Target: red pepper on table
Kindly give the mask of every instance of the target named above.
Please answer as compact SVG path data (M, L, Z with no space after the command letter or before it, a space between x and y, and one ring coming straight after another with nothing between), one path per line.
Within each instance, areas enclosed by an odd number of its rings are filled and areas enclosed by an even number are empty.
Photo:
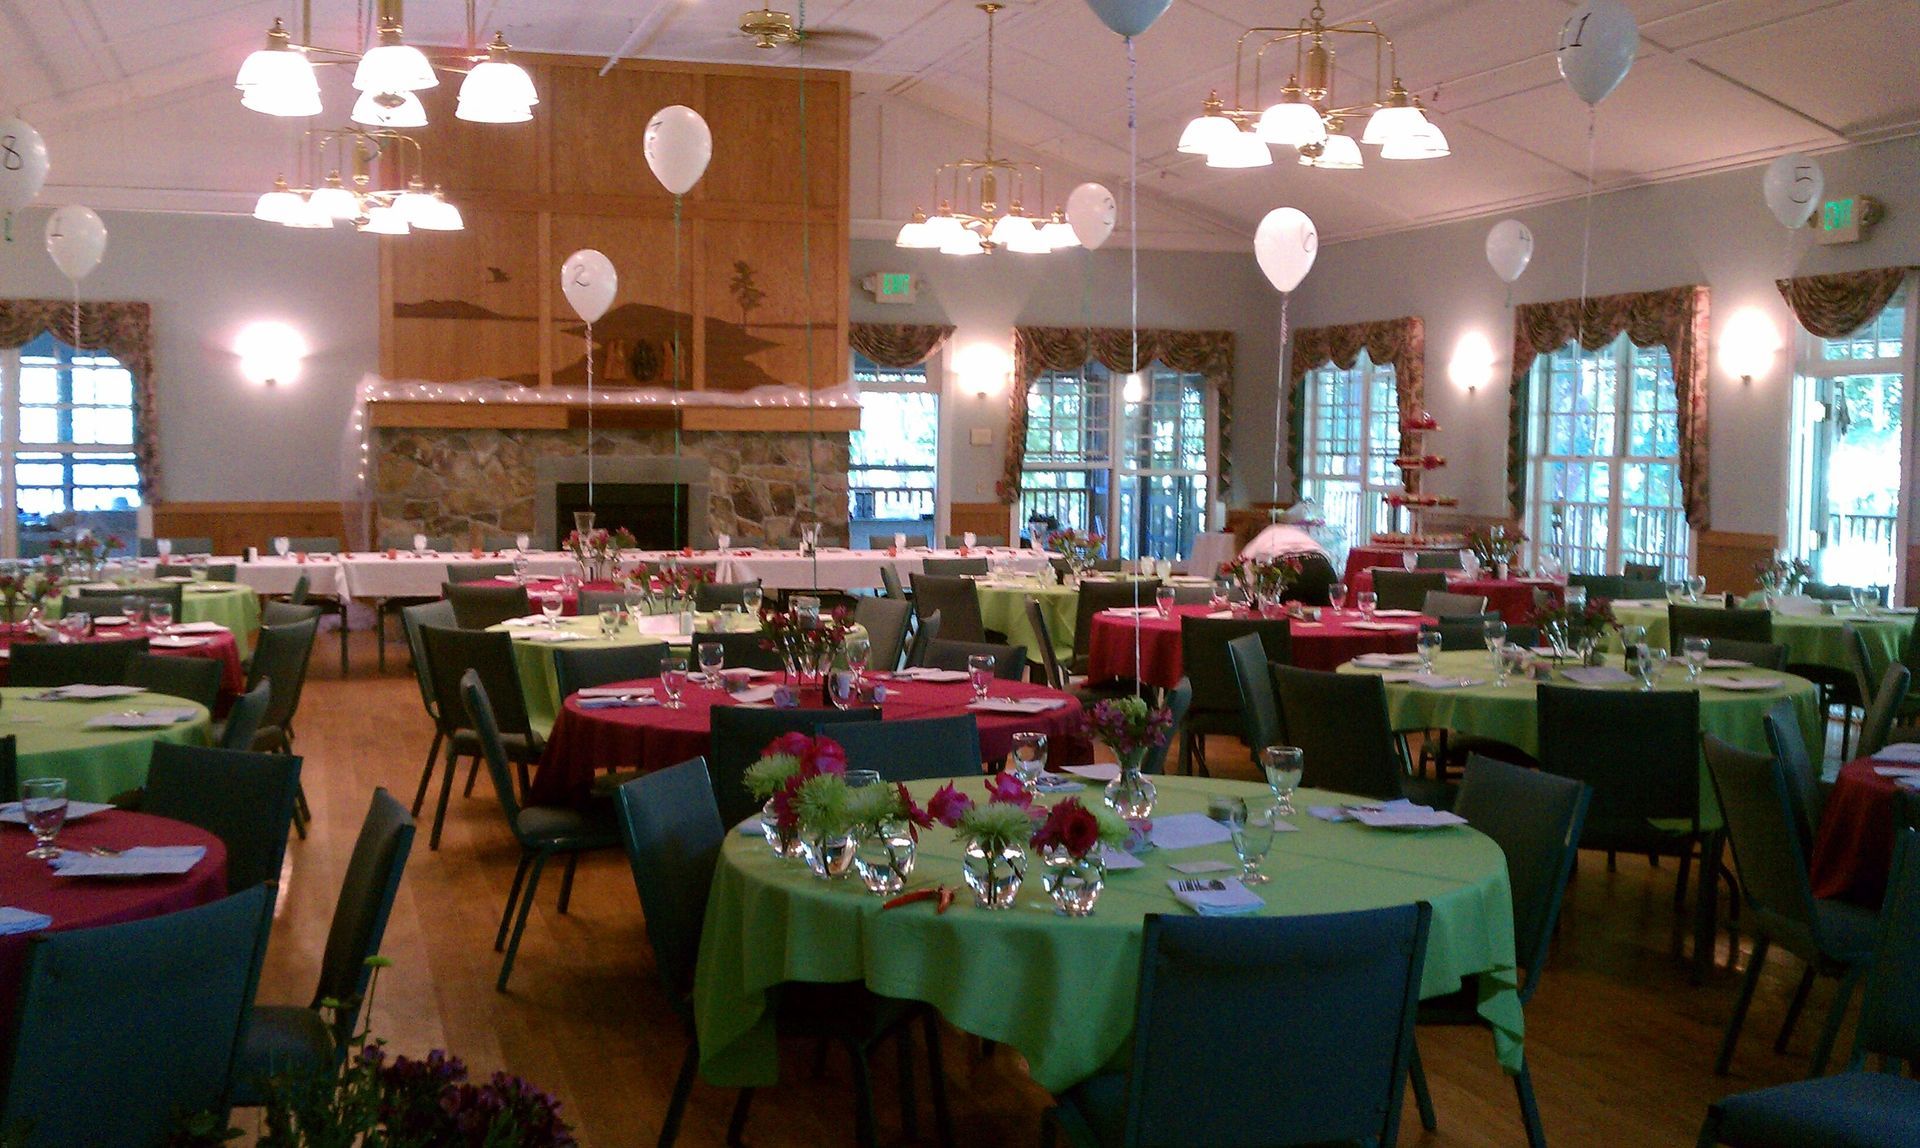
M882 907L883 911L924 900L929 900L941 895L945 891L940 887L928 887L899 895L885 902Z
M937 888L938 897L936 909L936 915L944 914L954 901L955 891L949 887L942 885Z

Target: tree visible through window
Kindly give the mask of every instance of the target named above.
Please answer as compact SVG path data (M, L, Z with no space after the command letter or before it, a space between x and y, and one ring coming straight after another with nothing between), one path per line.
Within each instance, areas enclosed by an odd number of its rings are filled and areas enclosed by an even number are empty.
M890 545L894 534L924 535L933 543L937 491L939 394L929 381L925 364L905 369L880 367L857 353L854 357L854 377L861 394L861 427L850 435L850 465L848 487L851 546Z
M133 449L137 432L134 382L130 373L110 354L76 351L45 333L18 350L0 358L0 475L9 509L0 546L16 556L31 557L44 551L48 542L74 526L89 526L98 534L113 533L130 540L137 531L137 511L141 504L141 472Z
M1353 367L1344 370L1329 362L1307 373L1304 386L1306 432L1300 489L1301 495L1320 504L1328 526L1345 532L1349 545L1362 545L1374 533L1386 529L1390 520L1382 496L1402 486L1401 472L1393 464L1399 454L1400 432L1395 370L1391 364L1374 364L1363 349Z

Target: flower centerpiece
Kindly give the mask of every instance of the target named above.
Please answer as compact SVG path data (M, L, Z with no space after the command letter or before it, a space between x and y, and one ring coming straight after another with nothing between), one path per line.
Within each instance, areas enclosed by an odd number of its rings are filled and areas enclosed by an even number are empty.
M770 742L744 773L744 783L750 794L763 802L761 821L764 837L777 856L790 857L801 855L802 815L794 802L801 786L813 778L828 774L844 776L846 766L844 748L830 739L792 731Z
M1595 598L1576 606L1561 604L1538 609L1530 618L1556 652L1555 657L1564 656L1566 652L1575 653L1586 664L1598 664L1600 641L1608 631L1618 629L1619 624L1607 599Z
M1106 869L1102 847L1121 848L1131 836L1132 828L1106 805L1085 806L1076 798L1067 798L1052 807L1030 841L1048 867L1041 882L1061 914L1080 917L1091 914L1104 884Z
M1501 572L1515 564L1527 537L1520 528L1511 524L1497 523L1487 527L1469 529L1465 536L1466 547L1474 555L1482 570L1504 576Z
M1033 832L1031 798L1022 782L1011 773L1003 773L986 782L988 801L977 803L948 784L930 798L926 812L931 819L956 830L958 838L965 843L962 873L980 908L1005 909L1013 905L1024 878L1027 862L1025 847Z
M830 614L804 616L792 611L769 611L764 614L762 648L780 653L792 681L803 684L819 681L850 632L844 608L835 608Z
M1768 562L1757 564L1755 568L1756 577L1764 593L1771 594L1796 594L1802 592L1807 583L1813 579L1814 573L1811 563L1805 558L1791 558L1782 552L1774 555Z
M1266 559L1244 559L1222 563L1217 574L1237 581L1246 599L1256 609L1280 603L1289 589L1300 580L1305 568L1304 557L1299 554L1285 554Z
M58 597L62 591L63 581L57 570L49 565L36 568L19 568L0 571L0 601L4 602L5 624L10 632L18 624L23 624L31 631L35 610L46 600ZM16 611L22 598L26 601L26 617L20 617Z
M1057 552L1065 559L1076 577L1085 574L1099 558L1104 550L1105 540L1100 534L1073 528L1052 530L1046 535L1045 544L1047 549Z
M123 540L113 534L98 538L83 527L70 539L55 540L50 546L50 551L60 556L61 562L83 580L91 579L110 554L124 546Z
M1105 800L1121 818L1131 821L1151 817L1156 795L1155 785L1141 772L1148 751L1166 744L1172 732L1172 716L1167 708L1152 709L1141 697L1124 697L1100 701L1090 712L1093 737L1114 752L1120 764L1120 774L1105 787Z
M700 586L713 583L716 578L716 567L703 565L688 565L669 560L666 564L653 569L650 573L644 570L636 573L630 581L651 598L657 596L671 602L690 603L682 608L691 610L690 602L695 597Z
M563 546L581 567L583 578L589 581L604 580L612 575L621 551L635 547L636 541L631 533L623 527L610 531L602 529L576 530L569 532Z
M876 895L891 896L900 892L914 869L919 828L933 824L928 814L915 804L904 785L878 784L851 789L846 810L851 821L856 842L853 868L868 890Z

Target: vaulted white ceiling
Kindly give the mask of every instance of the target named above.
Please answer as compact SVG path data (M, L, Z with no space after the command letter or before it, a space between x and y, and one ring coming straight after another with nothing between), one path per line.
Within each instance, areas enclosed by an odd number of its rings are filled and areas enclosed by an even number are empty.
M1180 0L1136 43L1141 242L1174 248L1241 248L1266 210L1287 203L1309 212L1329 242L1576 196L1586 189L1588 110L1557 78L1553 39L1574 0L1388 0L1329 3L1328 20L1373 19L1395 40L1406 85L1427 99L1453 145L1451 158L1414 163L1370 160L1360 173L1299 168L1286 152L1272 169L1216 171L1172 147L1210 89L1232 89L1234 37L1248 25L1293 22L1308 6L1246 0ZM287 0L0 0L0 107L18 109L46 135L55 161L47 200L126 208L245 211L291 155L298 127L242 110L231 77L273 17L298 14ZM1631 0L1643 38L1633 71L1597 113L1592 172L1603 190L1757 163L1789 150L1820 151L1920 132L1920 29L1914 0ZM929 190L938 163L983 150L985 21L970 0L812 0L804 17L819 36L804 46L760 51L735 30L746 0L479 0L481 32L503 29L516 48L553 52L849 68L856 75L851 181L856 235L888 236ZM1123 193L1128 165L1126 49L1079 0L1012 0L999 17L996 132L1008 151L1046 166L1049 198L1059 202L1076 182L1095 178ZM460 43L466 23L458 0L412 0L405 15L413 43ZM313 0L316 43L351 46L370 0ZM1371 58L1342 56L1342 88L1371 87ZM328 78L328 123L345 119L345 76Z

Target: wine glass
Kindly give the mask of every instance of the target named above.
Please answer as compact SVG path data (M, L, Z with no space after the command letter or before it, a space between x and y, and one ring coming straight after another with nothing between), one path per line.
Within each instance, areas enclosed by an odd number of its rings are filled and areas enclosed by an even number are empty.
M557 631L558 623L563 607L563 598L561 594L555 591L547 591L539 594L539 605L548 630Z
M974 700L978 701L986 697L996 661L995 655L987 654L969 654L967 660L968 672Z
M36 840L36 847L25 855L42 860L50 860L59 856L60 850L52 844L66 820L68 804L66 778L28 778L22 785L22 809L28 826Z
M173 622L173 607L171 602L156 599L147 601L146 616L148 627L152 630L162 633L167 633Z
M1704 575L1695 575L1688 577L1687 582L1690 601L1699 602L1705 593L1707 581Z
M1518 647L1512 646L1503 639L1489 644L1496 686L1504 688L1508 683L1509 676L1516 663L1515 653Z
M1690 683L1697 683L1701 672L1710 656L1710 639L1703 637L1688 637L1683 640L1682 648Z
M125 595L121 601L121 612L125 619L130 632L136 630L143 624L145 615L145 599L139 595Z
M1210 602L1210 609L1215 612L1226 611L1230 607L1233 584L1231 579L1223 577L1216 577L1213 581Z
M761 587L756 583L743 588L741 596L743 609L748 613L757 617L762 609L764 601L764 593Z
M843 645L843 649L848 668L858 677L864 677L869 664L871 653L871 640L857 634L846 639Z
M1161 586L1155 592L1155 608L1158 615L1163 619L1171 616L1176 597L1175 590L1169 586Z
M1228 825L1234 849L1242 865L1241 882L1249 885L1266 883L1271 879L1259 871L1259 865L1271 847L1275 831L1273 821L1275 810L1261 806L1250 806L1246 800L1235 800L1229 814Z
M512 574L517 583L525 585L528 580L530 564L524 553L517 553L511 561Z
M846 710L860 702L860 679L858 674L850 669L831 671L827 679L829 699L836 708Z
M1417 566L1417 554L1412 550L1404 550L1401 555L1401 559L1404 571L1413 571Z
M624 609L621 605L607 604L601 606L598 611L601 633L604 638L611 639L616 636L623 623L624 615Z
M423 533L417 533L412 536L412 546L413 552L417 555L423 554L427 549L428 537Z
M1643 692L1651 691L1653 687L1654 669L1653 649L1647 643L1642 642L1631 647L1635 656L1635 671L1641 683L1639 688Z
M286 558L290 549L290 538L286 536L275 536L272 540L272 545L277 557Z
M1563 603L1568 610L1576 613L1585 609L1587 601L1587 588L1583 585L1576 585L1568 584L1563 591Z
M1422 629L1417 640L1417 649L1420 660L1422 671L1429 674L1433 673L1435 668L1435 659L1443 646L1443 634L1437 629Z
M1377 608L1377 594L1371 590L1359 592L1356 597L1356 605L1364 620L1371 621Z
M1261 751L1261 765L1269 785L1277 798L1276 815L1290 815L1294 814L1293 795L1302 779L1304 751L1298 747L1276 745L1263 747Z
M1504 620L1494 619L1483 622L1483 640L1491 656L1497 661L1500 648L1504 645L1508 632L1507 624Z
M1343 609L1348 594L1349 588L1345 582L1333 582L1328 589L1328 595L1330 608L1337 612Z
M516 550L523 556L529 549L531 540L529 535L525 533L516 534L515 540Z
M697 652L700 671L700 680L707 685L718 685L724 664L725 646L718 642L703 642L698 645Z
M155 538L155 545L156 554L163 565L172 554L172 540L168 538Z
M1034 731L1017 731L1012 737L1012 762L1016 775L1030 793L1034 792L1047 764L1048 738L1045 733Z
M675 709L683 708L681 694L687 682L687 664L685 658L675 656L662 659L660 673L660 682L667 699L665 703L666 708Z
M1877 595L1868 587L1849 587L1849 597L1852 604L1857 611L1870 614L1872 612L1871 607L1877 603Z

